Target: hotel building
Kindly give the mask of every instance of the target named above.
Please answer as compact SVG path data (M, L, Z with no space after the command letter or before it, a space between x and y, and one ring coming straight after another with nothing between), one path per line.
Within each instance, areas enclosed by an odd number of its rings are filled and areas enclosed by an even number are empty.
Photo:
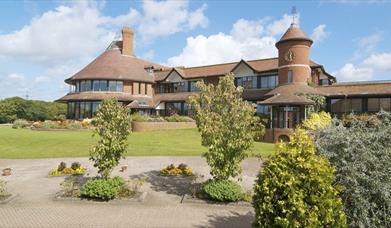
M326 97L327 104L326 110L334 114L369 112L376 112L382 109L391 112L391 81L367 82L337 83L337 79L326 71L324 66L315 62L310 59L310 50L313 42L297 25L292 24L276 44L278 51L278 56L274 58L250 60L242 60L235 62L193 67L170 67L157 64L138 58L134 54L133 42L134 32L128 28L122 29L122 40L112 42L104 52L84 68L71 77L64 81L70 85L70 92L58 100L68 104L68 117L72 119L80 119L93 117L101 101L108 98L116 98L125 106L135 111L157 115L188 114L188 107L186 101L189 96L197 94L196 82L201 80L207 83L217 84L220 78L231 72L235 74L235 84L244 88L243 99L253 103L257 110L257 114L269 118L269 124L263 140L271 142L286 138L294 127L306 118L307 108L315 103L302 94L318 94Z

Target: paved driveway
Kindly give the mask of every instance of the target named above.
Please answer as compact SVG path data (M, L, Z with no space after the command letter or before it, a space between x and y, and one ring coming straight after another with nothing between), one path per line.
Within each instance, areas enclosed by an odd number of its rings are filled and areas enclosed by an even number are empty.
M253 217L253 211L251 207L189 203L181 203L182 195L187 192L182 183L171 179L160 179L153 174L158 170L170 164L186 163L198 174L203 175L205 179L209 177L209 169L204 159L200 157L129 157L120 163L129 167L127 173L120 173L118 168L114 170L113 175L127 176L142 176L147 177L147 181L142 190L148 193L144 202L121 203L81 202L58 201L54 200L55 193L60 190L59 184L63 181L64 177L46 177L49 170L56 167L61 161L65 161L69 166L73 161L78 161L88 168L88 175L93 176L97 173L87 158L41 159L12 160L4 159L0 160L0 169L11 166L13 174L8 177L1 177L8 182L8 187L11 192L18 195L13 200L6 204L0 204L0 227L250 227ZM261 163L257 158L249 158L243 162L243 178L242 185L244 189L251 189Z

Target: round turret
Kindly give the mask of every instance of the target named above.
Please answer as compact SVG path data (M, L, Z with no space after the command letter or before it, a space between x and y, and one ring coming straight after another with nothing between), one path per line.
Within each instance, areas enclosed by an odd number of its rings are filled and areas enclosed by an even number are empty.
M293 23L276 44L279 54L279 67L278 71L279 77L279 83L280 85L292 83L307 83L311 76L310 59L310 48L313 42L310 38L308 38L302 30L296 25Z

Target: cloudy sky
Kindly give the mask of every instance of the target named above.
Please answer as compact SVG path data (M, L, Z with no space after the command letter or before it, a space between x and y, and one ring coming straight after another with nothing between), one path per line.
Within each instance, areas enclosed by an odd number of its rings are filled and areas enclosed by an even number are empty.
M338 81L375 80L391 80L391 1L354 1L344 0L311 2L307 1L269 1L151 1L4 1L0 1L0 98L29 95L31 99L52 100L58 99L68 91L68 87L63 81L81 69L104 50L112 40L118 38L120 30L124 25L134 28L136 34L135 51L138 57L171 66L190 66L272 57L278 55L274 45L291 23L290 10L293 4L297 7L300 27L314 40L311 56L312 60L324 65L327 71L337 76Z

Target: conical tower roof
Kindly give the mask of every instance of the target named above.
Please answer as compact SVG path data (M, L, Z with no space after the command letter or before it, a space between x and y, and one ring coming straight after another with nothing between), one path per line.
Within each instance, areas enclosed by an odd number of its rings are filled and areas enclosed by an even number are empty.
M281 38L276 44L277 47L280 43L281 43L292 40L300 40L309 41L312 45L313 41L295 24L293 22L291 25Z

